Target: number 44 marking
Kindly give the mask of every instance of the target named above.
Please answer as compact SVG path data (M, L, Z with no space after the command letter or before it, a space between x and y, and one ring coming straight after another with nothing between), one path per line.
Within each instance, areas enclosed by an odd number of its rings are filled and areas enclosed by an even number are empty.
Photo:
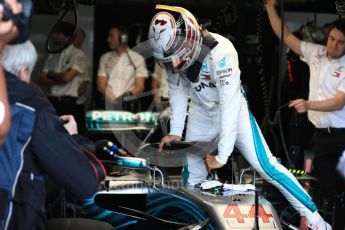
M255 205L253 204L250 209L248 213L249 214L242 214L240 209L237 204L229 204L223 215L224 218L236 218L239 224L240 223L245 223L244 218L254 218L255 216ZM259 218L262 218L263 223L270 223L269 218L272 217L272 214L267 214L265 211L265 210L262 205L258 205L258 208Z

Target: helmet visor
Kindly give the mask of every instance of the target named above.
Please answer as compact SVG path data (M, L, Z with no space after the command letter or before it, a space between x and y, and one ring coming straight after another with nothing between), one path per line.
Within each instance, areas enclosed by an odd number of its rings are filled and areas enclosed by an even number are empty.
M173 72L176 73L177 73L181 72L187 68L184 67L186 67L190 59L187 57L183 58L177 58L175 59L171 62L170 62L168 66L170 66Z
M176 53L175 55L172 55L168 58L161 60L162 62L167 63L167 67L171 68L174 73L177 73L182 72L188 68L193 64L197 57L199 53L200 49L201 48L197 45L201 43L195 39L201 39L195 36L195 31L193 30L189 30L186 37L185 38L183 43L180 48Z

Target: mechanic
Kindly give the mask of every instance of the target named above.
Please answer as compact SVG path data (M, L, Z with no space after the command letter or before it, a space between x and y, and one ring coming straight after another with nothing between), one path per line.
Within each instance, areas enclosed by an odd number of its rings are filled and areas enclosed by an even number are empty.
M77 102L78 96L78 90L81 83L84 78L85 73L88 69L87 59L83 51L71 44L65 49L62 52L58 53L49 54L45 62L39 78L41 84L49 87L48 98L56 110L58 115L72 114L77 121L82 121L82 117L84 112L82 107L78 106ZM54 42L60 46L66 44L73 35L74 37L74 27L72 23L64 21L62 21L57 27L53 34ZM86 124L78 123L79 127Z
M276 159L272 154L253 116L248 109L248 104L241 86L237 52L231 42L222 36L214 33L210 33L199 25L194 16L188 11L180 7L156 5L157 12L153 17L149 30L149 41L155 59L163 64L167 68L169 88L169 100L171 108L170 134L162 138L159 147L160 151L167 142L181 141L187 110L188 95L191 97L190 114L188 120L186 135L186 141L211 141L218 138L218 156L208 155L206 159L207 169L202 157L191 153L187 153L187 163L184 167L187 184L192 185L205 180L210 170L222 167L227 161L235 145L246 159L256 170L260 175L279 189L286 198L301 215L306 217L309 227L313 229L331 229L330 225L326 223L318 212L316 206L293 175L283 166Z
M8 45L4 48L2 61L5 71L5 78L8 91L8 96L10 104L19 103L31 110L35 111L35 120L30 141L23 147L23 165L16 184L11 218L8 223L8 229L45 229L45 221L46 215L45 202L47 194L46 183L53 182L77 198L90 198L97 190L98 183L104 178L105 174L104 168L101 164L88 150L94 151L93 143L89 140L79 135L75 119L70 115L58 117L52 105L46 100L37 94L29 84L33 68L37 59L37 54L32 42L28 41L24 43L13 45ZM23 126L20 130L25 130Z
M135 95L136 97L143 92L145 87L145 81L148 76L145 60L140 54L130 49L128 45L128 34L124 27L119 25L111 26L107 40L109 47L112 50L102 55L99 64L97 76L97 89L104 98L98 107L104 109L105 102L109 102L110 104L115 105L115 109L121 109L133 112L138 112L139 108L133 108L130 104L132 102L123 103L123 97Z
M323 197L329 202L334 204L332 222L334 229L344 229L345 225L345 202L345 187L341 178L336 169L337 162L345 148L345 76L344 72L345 66L345 20L342 18L333 21L329 29L329 34L326 45L321 45L310 42L302 41L293 34L286 25L283 26L284 32L282 37L281 32L281 20L275 7L277 0L266 0L266 7L271 26L277 37L282 39L286 45L298 55L302 61L309 65L309 95L307 100L300 98L293 100L289 103L289 107L293 107L298 113L307 113L308 119L315 127L313 135L310 141L310 146L314 154L312 175L316 177L320 182L320 186Z

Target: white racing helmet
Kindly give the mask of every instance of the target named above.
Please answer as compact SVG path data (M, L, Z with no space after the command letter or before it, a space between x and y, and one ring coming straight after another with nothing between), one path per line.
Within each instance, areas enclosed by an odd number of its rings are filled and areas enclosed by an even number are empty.
M182 72L191 66L199 56L202 42L201 29L194 16L184 8L164 5L156 5L156 9L158 12L154 15L150 24L148 37L149 39L149 43L153 51L153 55L156 60L164 63L166 67L171 68L173 72Z

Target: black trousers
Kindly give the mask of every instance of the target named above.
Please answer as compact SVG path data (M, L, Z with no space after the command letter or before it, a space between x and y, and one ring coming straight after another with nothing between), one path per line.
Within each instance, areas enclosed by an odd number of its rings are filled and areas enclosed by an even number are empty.
M53 105L56 110L56 111L59 116L64 115L73 115L77 123L78 128L78 132L83 135L85 132L85 110L84 105L81 105L76 103L77 99L76 97L67 96L63 96L61 97L48 97L50 101Z
M142 111L141 101L140 99L129 101L123 101L122 98L119 98L117 103L113 104L109 103L111 102L106 102L104 98L100 99L99 99L96 104L96 109L103 110L107 110L126 111L130 112L135 113ZM106 103L108 103L107 105L106 107Z
M336 166L342 153L345 149L345 128L340 128L320 129L316 128L311 139L311 146L315 153L315 157L313 163L313 170L312 172L315 177L321 181L321 190L323 194L334 206L333 228L336 229L344 229L345 225L345 194L345 181L336 170Z

